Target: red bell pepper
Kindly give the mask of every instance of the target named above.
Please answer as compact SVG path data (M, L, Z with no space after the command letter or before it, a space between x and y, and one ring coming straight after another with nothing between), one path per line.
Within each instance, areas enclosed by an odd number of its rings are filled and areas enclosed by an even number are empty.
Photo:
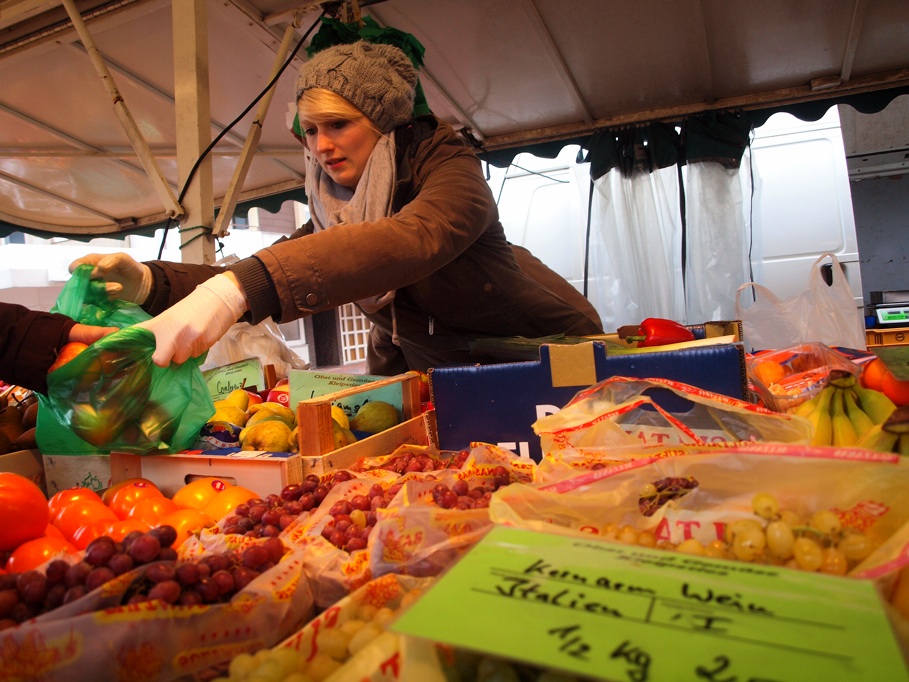
M626 336L627 341L638 341L637 347L651 347L672 344L694 340L695 336L691 330L675 321L662 318L645 318L639 326L637 335Z

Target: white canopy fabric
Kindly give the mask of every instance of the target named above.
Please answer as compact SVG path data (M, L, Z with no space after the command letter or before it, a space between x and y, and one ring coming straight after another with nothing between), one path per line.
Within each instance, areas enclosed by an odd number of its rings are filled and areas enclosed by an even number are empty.
M196 154L236 119L240 118L208 155L211 165L195 181L208 184L187 197L195 215L209 215L230 195L239 203L301 196L304 166L299 142L288 132L295 77L312 33L278 78L271 98L249 107L266 87L284 59L318 20L323 3L287 0L0 0L0 235L16 230L81 238L146 230L162 224L175 207ZM710 109L760 109L866 93L904 92L909 85L909 2L898 0L643 0L632 2L605 0L363 0L339 5L346 18L370 17L378 24L412 34L426 48L421 81L431 111L466 131L485 149L493 152L581 138L599 129L656 120L671 120ZM245 143L256 149L246 169L238 169Z

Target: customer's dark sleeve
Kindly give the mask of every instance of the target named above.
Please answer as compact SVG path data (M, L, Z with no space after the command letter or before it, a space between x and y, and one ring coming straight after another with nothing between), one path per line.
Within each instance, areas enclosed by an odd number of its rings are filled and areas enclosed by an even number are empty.
M0 380L42 393L47 392L46 375L49 367L55 361L58 351L68 340L70 330L77 322L64 315L31 310L23 306L7 303L0 303Z

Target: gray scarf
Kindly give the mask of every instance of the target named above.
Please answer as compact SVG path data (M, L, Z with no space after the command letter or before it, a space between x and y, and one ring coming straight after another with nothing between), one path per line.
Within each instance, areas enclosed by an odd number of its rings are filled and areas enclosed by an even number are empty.
M380 219L391 215L393 190L396 179L395 148L392 133L380 137L368 160L362 176L355 190L338 185L325 172L307 148L304 153L306 161L305 190L315 232L340 224L352 224ZM392 302L396 292L392 290L355 302L367 313L373 313Z

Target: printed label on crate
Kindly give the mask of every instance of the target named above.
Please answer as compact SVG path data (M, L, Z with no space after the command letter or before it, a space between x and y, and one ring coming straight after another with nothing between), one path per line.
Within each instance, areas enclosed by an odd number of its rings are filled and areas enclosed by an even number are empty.
M296 405L299 401L329 395L346 389L364 385L375 381L388 379L388 377L368 375L352 375L303 370L290 370L288 374L291 404ZM342 408L349 417L354 416L359 408L367 401L382 401L392 404L401 412L403 408L401 387L397 383L380 387L374 390L361 392L332 402Z
M204 371L203 376L213 400L219 400L225 398L232 391L239 388L262 390L266 387L261 359L252 358Z
M796 681L835 680L907 680L907 670L873 582L771 566L693 556L682 553L504 527L495 527L390 627L394 631L551 669L610 680L665 680L674 679Z

